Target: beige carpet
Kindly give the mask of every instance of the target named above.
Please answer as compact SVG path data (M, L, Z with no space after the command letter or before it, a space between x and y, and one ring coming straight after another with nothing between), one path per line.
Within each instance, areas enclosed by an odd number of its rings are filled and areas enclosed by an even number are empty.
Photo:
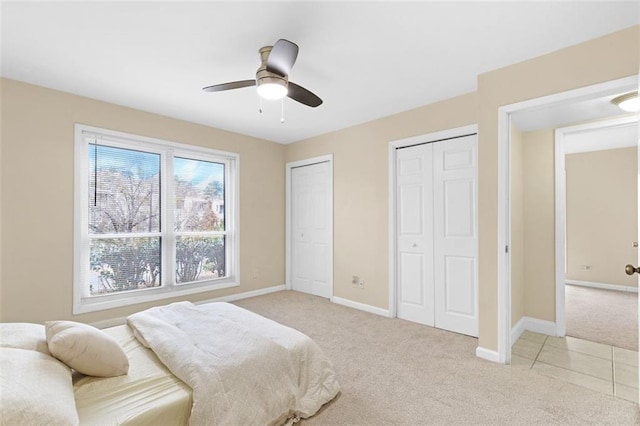
M341 394L312 418L301 423L307 425L372 425L479 424L526 425L532 424L559 425L613 424L630 425L640 423L640 416L637 404L537 374L527 369L496 364L475 357L477 339L424 326L397 319L390 319L337 305L323 299L289 290L236 302L238 305L297 329L312 337L332 360L342 387Z
M565 285L566 335L631 350L638 351L638 297L636 293L613 291L570 285Z

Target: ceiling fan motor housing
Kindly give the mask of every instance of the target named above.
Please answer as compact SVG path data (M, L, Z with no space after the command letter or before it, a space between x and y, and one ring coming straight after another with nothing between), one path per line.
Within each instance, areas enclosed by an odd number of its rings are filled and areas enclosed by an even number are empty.
M275 84L283 86L286 88L288 83L288 76L281 76L275 73L267 71L267 61L270 53L272 49L272 46L265 46L260 49L259 52L261 59L261 64L256 73L256 85L259 86L263 84Z

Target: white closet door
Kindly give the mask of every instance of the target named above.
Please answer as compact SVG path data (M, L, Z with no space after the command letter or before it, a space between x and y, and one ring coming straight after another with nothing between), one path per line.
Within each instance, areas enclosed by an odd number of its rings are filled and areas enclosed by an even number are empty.
M473 336L478 336L477 289L478 276L477 211L477 134L434 144L434 244L435 296L435 326L441 328Z
M433 203L432 180L432 144L399 149L396 156L397 184L396 200L397 216L397 290L397 317L428 325L434 326L433 247Z
M330 259L331 251L329 245L331 241L330 216L330 175L331 171L329 161L291 169L291 214L292 246L291 257L292 289L324 297L329 298L331 282Z

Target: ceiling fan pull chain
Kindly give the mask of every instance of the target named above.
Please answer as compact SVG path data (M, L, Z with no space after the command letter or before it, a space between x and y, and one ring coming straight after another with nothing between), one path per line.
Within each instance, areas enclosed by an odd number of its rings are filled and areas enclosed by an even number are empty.
M284 123L284 98L282 98L281 101L281 120L280 120L283 125Z
M262 97L260 96L258 96L259 102L259 113L261 114L263 113L262 104Z

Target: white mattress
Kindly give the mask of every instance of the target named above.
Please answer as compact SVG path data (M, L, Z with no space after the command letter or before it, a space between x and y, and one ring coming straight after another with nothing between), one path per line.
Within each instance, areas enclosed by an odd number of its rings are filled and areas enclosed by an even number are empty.
M157 425L161 424L174 425L188 425L192 404L191 389L168 370L151 350L141 345L135 337L128 326L123 325L102 330L117 340L127 355L130 364L129 373L121 377L104 378L84 376L76 374L74 378L74 389L80 425Z

